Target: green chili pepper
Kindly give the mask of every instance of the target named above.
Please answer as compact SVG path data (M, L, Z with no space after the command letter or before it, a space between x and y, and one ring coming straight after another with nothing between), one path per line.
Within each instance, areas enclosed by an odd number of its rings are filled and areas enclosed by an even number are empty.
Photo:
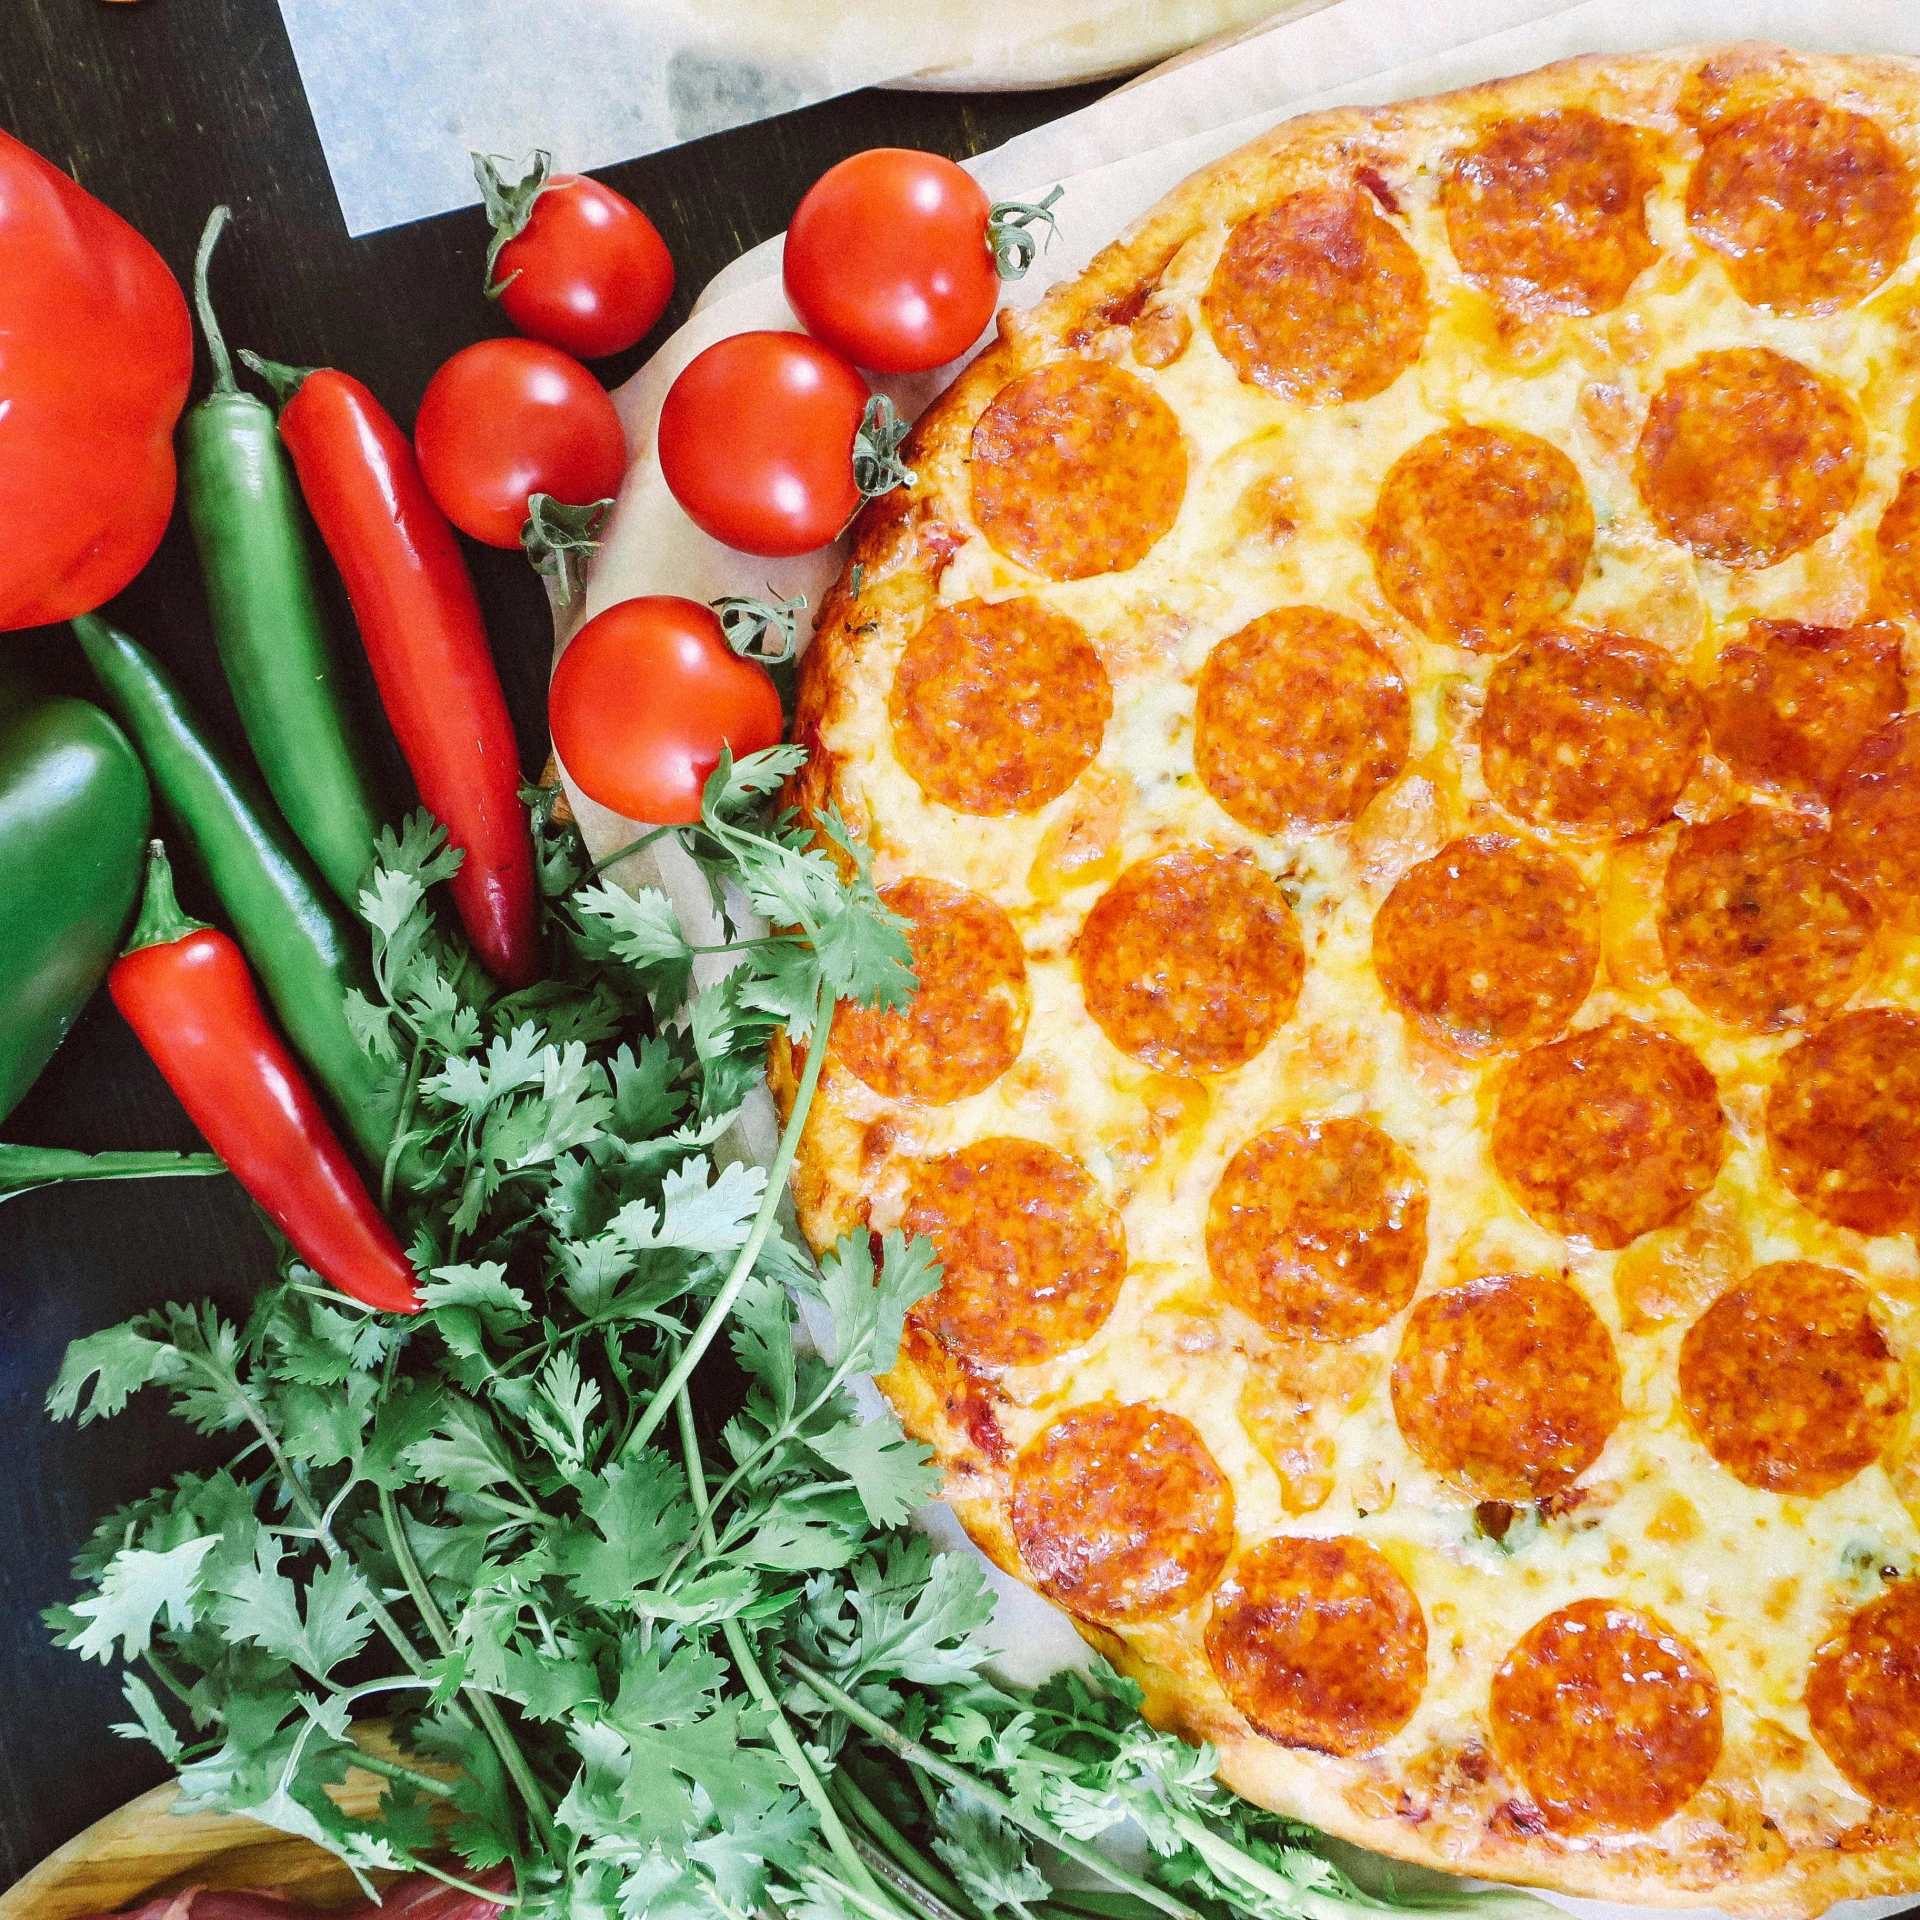
M208 291L208 265L230 209L218 205L207 222L196 257L194 296L213 367L213 387L182 424L182 488L208 596L215 641L252 750L278 807L331 886L351 907L372 862L379 811L358 755L319 601L298 491L271 407L239 389Z
M10 1112L41 1071L111 964L137 897L151 809L147 780L127 738L103 711L82 699L41 697L15 675L0 676L0 1119Z
M371 1159L383 1160L390 1142L398 1089L359 1046L346 1015L346 993L366 987L365 942L257 786L216 746L161 665L131 638L90 613L72 625L118 716L137 744L162 800L192 847L291 1041L331 1096L341 1117Z

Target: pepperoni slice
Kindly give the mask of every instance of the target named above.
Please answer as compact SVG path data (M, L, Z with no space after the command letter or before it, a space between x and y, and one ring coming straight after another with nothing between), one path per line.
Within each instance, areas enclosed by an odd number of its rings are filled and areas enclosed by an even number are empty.
M1571 863L1544 848L1498 834L1459 838L1403 876L1376 915L1372 937L1373 964L1387 997L1447 1046L1467 1055L1543 1042L1561 1031L1591 989L1599 951L1599 909Z
M1877 529L1876 544L1880 562L1881 580L1898 607L1910 617L1920 618L1920 469L1905 474Z
M1425 278L1418 255L1363 191L1353 188L1299 192L1239 222L1229 236L1203 302L1203 312L1216 345L1242 380L1312 407L1378 395L1418 358L1429 322Z
M1655 179L1633 131L1581 107L1497 122L1473 148L1455 157L1440 186L1449 244L1465 275L1515 311L1594 315L1618 306L1634 279L1657 255L1646 228L1644 199Z
M1846 1483L1883 1453L1906 1402L1899 1371L1871 1312L1868 1292L1844 1271L1807 1262L1789 1261L1759 1267L1740 1285L1721 1293L1684 1336L1678 1365L1681 1398L1704 1445L1742 1484L1764 1491L1818 1497Z
M1864 895L1877 914L1890 925L1908 933L1920 931L1920 714L1896 717L1864 743L1840 783L1834 799L1832 855L1835 871Z
M1154 1067L1193 1073L1230 1072L1254 1058L1295 1009L1304 972L1304 949L1291 909L1276 883L1246 857L1199 848L1182 848L1135 864L1094 904L1075 945L1076 966L1088 1011L1117 1048Z
M1390 606L1432 638L1480 652L1504 650L1563 611L1580 587L1591 552L1594 528L1591 504L1577 468L1558 448L1524 433L1457 424L1429 435L1396 460L1383 485L1366 537L1377 581Z
M1502 1767L1523 1786L1552 1829L1565 1834L1641 1832L1657 1826L1682 1807L1711 1775L1722 1748L1722 1722L1718 1684L1704 1656L1655 1615L1598 1598L1578 1601L1539 1620L1511 1650L1492 1680L1489 1715L1493 1746Z
M1234 1505L1231 1487L1190 1422L1165 1408L1109 1401L1068 1411L1020 1452L1013 1471L1011 1522L1022 1560L1044 1593L1077 1615L1109 1623L1161 1617L1190 1607L1215 1584L1233 1547Z
M1774 1167L1785 1186L1822 1217L1871 1236L1920 1227L1920 1017L1888 1008L1869 1008L1843 1014L1787 1052L1767 1106L1767 1131Z
M971 491L975 516L994 549L1049 579L1072 580L1133 568L1173 524L1185 494L1188 461L1177 418L1167 404L1136 376L1101 360L1065 359L1038 367L1001 390L975 426L971 442Z
M1877 1805L1907 1813L1920 1813L1920 1581L1909 1577L1851 1615L1844 1629L1816 1652L1808 1677L1806 1703L1814 1737L1848 1781Z
M1816 823L1776 809L1745 807L1709 824L1684 826L1666 876L1658 921L1661 948L1674 981L1696 1006L1735 1027L1763 1033L1802 1024L1842 1002L1853 989L1868 959L1870 913L1863 897L1831 871L1829 837Z
M1636 451L1636 481L1661 531L1706 559L1731 567L1765 568L1827 535L1855 502L1863 474L1862 431L1853 404L1837 386L1769 348L1739 348L1707 353L1668 375L1652 402Z
M1281 1536L1244 1555L1216 1595L1205 1638L1208 1661L1235 1708L1262 1735L1281 1744L1339 1756L1354 1756L1374 1751L1408 1723L1427 1683L1427 1627L1411 1587L1377 1548L1354 1536L1319 1539Z
M847 1002L837 1009L831 1043L836 1056L869 1087L886 1097L933 1106L947 1105L983 1090L1011 1066L1021 1050L1029 1006L1024 951L1010 919L997 904L981 895L931 879L912 878L881 890L882 902L908 921L908 942L919 987L905 1010L884 1010Z
M1905 693L1899 630L1885 623L1853 628L1828 628L1783 621L1755 620L1742 641L1721 651L1718 678L1706 697L1713 748L1739 779L1797 796L1825 799L1871 733L1901 709Z
M1587 1300L1569 1284L1543 1275L1490 1275L1428 1295L1413 1307L1391 1377L1391 1398L1398 1426L1412 1451L1437 1473L1483 1498L1521 1503L1562 1492L1596 1460L1622 1416L1620 1368L1610 1335Z
M1099 656L1075 621L1031 598L995 603L972 602L937 609L907 644L896 669L888 704L896 757L928 796L960 812L987 816L1035 812L1067 789L1098 753L1112 709L1111 686Z
M1375 1329L1407 1305L1417 1286L1426 1254L1427 1189L1417 1165L1391 1138L1364 1120L1331 1118L1275 1128L1250 1140L1232 1157L1210 1202L1205 1233L1209 1266L1222 1291L1251 1318L1282 1337L1348 1340Z
M1694 234L1720 254L1736 290L1747 303L1787 313L1825 312L1857 303L1888 277L1906 256L1915 233L1913 184L1908 168L1882 129L1870 118L1802 96L1774 102L1724 120L1706 134L1687 189L1687 217Z
M990 1138L923 1164L916 1177L904 1221L906 1232L930 1237L943 1267L942 1287L920 1312L944 1343L972 1359L994 1366L1030 1364L1084 1343L1106 1322L1118 1295L1127 1264L1123 1226L1085 1170L1070 1157L1028 1139Z
M1209 792L1233 818L1260 833L1279 834L1314 831L1350 821L1399 773L1407 757L1411 710L1405 685L1380 646L1356 621L1315 607L1297 606L1267 612L1216 645L1205 663L1198 689L1194 749L1195 769Z
M1625 1247L1640 1235L1676 1220L1713 1185L1726 1152L1726 1129L1714 1078L1690 1049L1661 1031L1617 1018L1525 1055L1508 1069L1500 1085L1491 1143L1498 1174L1531 1218L1552 1230L1608 1250Z
M1566 631L1539 636L1499 662L1490 676L1480 730L1483 773L1490 791L1509 812L1536 824L1618 835L1641 833L1667 818L1696 765L1703 727L1699 701L1669 655L1643 641L1611 633Z

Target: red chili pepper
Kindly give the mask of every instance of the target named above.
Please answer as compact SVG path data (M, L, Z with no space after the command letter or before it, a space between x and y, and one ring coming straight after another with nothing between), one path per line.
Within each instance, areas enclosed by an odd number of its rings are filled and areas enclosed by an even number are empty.
M471 580L450 525L432 500L407 438L362 382L331 368L302 373L243 356L286 394L279 426L318 529L345 583L385 709L423 800L466 856L450 886L461 918L487 970L511 988L531 983L542 972L528 815L521 802L517 744Z
M314 1271L352 1297L380 1310L412 1313L420 1308L413 1266L375 1205L284 1044L270 1025L240 949L226 934L186 918L177 905L164 849L158 840L150 843L146 893L130 945L107 976L111 996L195 1124L250 1196L267 1212Z

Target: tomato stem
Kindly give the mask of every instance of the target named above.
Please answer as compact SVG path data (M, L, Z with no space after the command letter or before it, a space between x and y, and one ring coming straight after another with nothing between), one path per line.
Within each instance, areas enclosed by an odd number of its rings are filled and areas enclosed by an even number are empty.
M536 573L553 581L560 605L570 605L584 587L585 567L600 548L598 533L615 502L610 498L575 506L566 505L548 494L537 492L528 497L528 517L520 531L520 543Z
M768 601L744 596L724 596L709 603L719 619L728 645L738 656L766 665L779 665L793 658L798 646L798 614L807 609L808 599L803 593L787 601L768 583Z
M1011 281L1023 277L1032 265L1043 245L1050 247L1058 229L1052 207L1063 196L1064 186L1057 184L1038 202L1000 201L989 208L987 243L1000 279ZM1044 244L1036 239L1034 228L1045 226Z
M863 502L901 487L912 488L917 482L917 474L900 459L898 450L910 431L910 424L897 416L891 399L884 395L873 395L868 401L853 442L852 459L854 477Z
M488 299L498 299L518 275L511 274L497 284L494 279L495 264L501 249L525 230L538 197L548 187L553 159L548 150L535 149L522 177L510 183L504 179L501 168L515 164L505 157L470 151L475 176L493 232L486 258L483 291Z

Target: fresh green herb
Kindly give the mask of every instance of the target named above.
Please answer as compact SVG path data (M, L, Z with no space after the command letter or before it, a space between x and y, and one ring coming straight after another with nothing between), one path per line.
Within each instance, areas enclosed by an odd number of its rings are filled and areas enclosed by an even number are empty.
M415 1866L451 1881L510 1865L519 1913L577 1920L676 1920L777 1911L799 1920L1228 1920L1322 1915L1370 1904L1305 1831L1219 1791L1210 1757L1144 1725L1134 1689L1102 1669L1014 1693L983 1673L991 1599L972 1560L940 1556L904 1523L938 1483L926 1453L889 1418L863 1419L851 1383L892 1363L907 1314L939 1281L925 1243L853 1234L816 1266L778 1224L779 1200L838 1000L900 1005L913 987L901 925L880 904L863 850L832 815L814 832L768 806L799 754L780 748L717 770L685 847L711 879L727 935L724 977L691 991L696 957L664 895L601 881L543 803L533 817L557 967L539 986L500 996L433 904L457 860L424 816L385 836L361 906L371 932L373 992L353 1005L355 1032L398 1093L384 1188L424 1278L421 1314L384 1319L327 1290L292 1257L242 1326L206 1306L169 1306L75 1343L49 1397L56 1415L94 1421L154 1386L197 1431L232 1435L231 1456L110 1516L76 1562L81 1594L49 1615L60 1641L87 1658L125 1661L126 1724L177 1768L190 1805L242 1812L329 1848L361 1875ZM776 1028L808 1047L797 1103L769 1169L732 1157L729 1133ZM381 1818L349 1818L328 1793L356 1765L385 1776ZM1131 1820L1151 1848L1142 1868L1108 1864L1093 1843ZM369 1754L354 1739L357 1715L387 1717L398 1748ZM1040 1864L1064 1856L1105 1892L1055 1885ZM796 1339L796 1296L828 1339Z

